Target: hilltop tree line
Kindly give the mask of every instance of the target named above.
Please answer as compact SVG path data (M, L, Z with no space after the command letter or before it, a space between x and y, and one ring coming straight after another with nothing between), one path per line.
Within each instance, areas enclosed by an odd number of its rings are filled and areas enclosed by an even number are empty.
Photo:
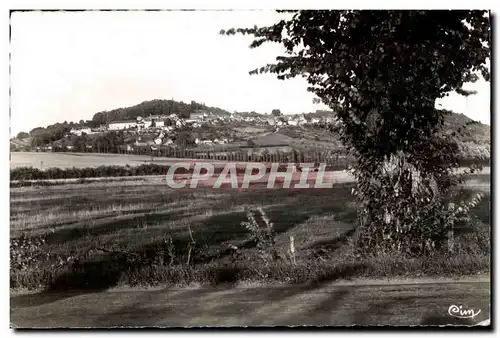
M85 127L94 128L100 125L94 121L85 121L81 120L77 123L64 121L63 123L56 123L48 126L44 128L42 127L38 127L33 129L29 132L29 136L31 137L31 147L43 146L64 138L73 128ZM21 132L17 136L18 138L22 138L26 137L28 133Z
M152 115L166 115L175 114L181 118L189 118L191 114L201 110L209 110L221 114L228 114L230 113L219 108L209 107L202 103L198 103L194 101L188 104L183 102L179 102L172 100L165 100L155 99L157 100L146 101L134 106L125 108L120 108L108 111L99 112L94 115L92 120L97 122L100 124L106 124L114 120L122 120L135 119L140 116L145 117Z

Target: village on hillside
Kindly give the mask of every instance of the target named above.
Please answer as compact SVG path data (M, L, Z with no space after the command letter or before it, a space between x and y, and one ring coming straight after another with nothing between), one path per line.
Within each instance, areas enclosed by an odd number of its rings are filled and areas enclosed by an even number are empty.
M339 121L333 111L319 110L310 113L292 114L283 114L279 109L275 109L269 114L261 114L254 112L228 112L220 108L208 107L204 105L189 112L162 108L148 114L148 108L165 101L153 100L123 109L126 113L105 112L101 119L96 118L101 113L97 113L92 120L87 121L58 123L44 128L36 128L27 133L22 132L10 140L10 151L63 152L116 153L164 156L188 156L182 152L186 150L195 157L226 156L230 153L247 153L249 157L283 152L289 153L294 149L308 153L318 151L344 156L345 151L338 137L327 127L338 125ZM490 139L489 126L476 123L469 126L469 136L462 136L459 143L461 152L465 157L490 158ZM455 130L460 126L474 121L464 115L453 113L446 118L445 127L450 130ZM140 106L147 107L135 112L130 112ZM196 107L197 103L192 103L190 107Z
M289 114L285 115L280 112L268 115L254 113L237 113L221 114L208 110L199 110L186 117L181 117L176 113L158 115L138 116L134 119L115 119L94 128L86 125L78 125L69 129L57 140L40 145L33 137L11 139L11 151L70 151L101 152L95 141L100 138L112 135L120 140L116 142L120 146L120 150L124 152L133 152L140 148L150 148L154 150L160 147L204 148L202 146L211 146L226 145L236 147L246 147L253 144L259 137L278 132L284 128L298 129L293 127L316 127L337 122L333 112L319 116L315 113L305 114ZM281 142L276 146L281 146L285 143L290 147L290 142ZM280 135L281 140L287 136Z

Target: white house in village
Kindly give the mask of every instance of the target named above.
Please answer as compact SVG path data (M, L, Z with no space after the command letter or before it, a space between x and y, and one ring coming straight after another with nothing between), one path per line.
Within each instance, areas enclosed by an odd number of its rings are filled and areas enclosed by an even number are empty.
M145 120L147 119L145 119L141 121L145 122L144 123L144 125L143 125L145 129L151 128L151 126L153 123L154 122L149 119Z
M92 132L91 128L72 128L70 132L75 135L80 136L84 133L88 135L88 134L92 134Z
M164 144L166 145L170 145L174 143L172 139L171 138L168 138L164 139Z
M143 121L143 128L146 129L150 128L152 126L154 119L151 117L145 117L147 118L143 118L142 123ZM155 120L155 124L156 126L156 122Z
M307 118L306 120L305 114L300 114L298 118L297 119L299 125L306 124L307 122Z
M191 122L189 123L196 122L197 122L205 120L208 116L209 115L205 112L195 112L197 113L192 113L189 118L185 119L186 122Z
M137 126L137 121L135 120L124 120L120 121L114 121L110 122L108 126L108 130L124 130L132 128Z
M213 141L212 140L204 139L196 138L195 140L195 144L213 144Z

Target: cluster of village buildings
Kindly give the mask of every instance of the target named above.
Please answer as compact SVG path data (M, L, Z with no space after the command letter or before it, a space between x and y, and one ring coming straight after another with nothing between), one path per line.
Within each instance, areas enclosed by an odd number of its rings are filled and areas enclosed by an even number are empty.
M222 118L211 115L206 112L192 113L189 118L183 119L174 114L163 116L157 115L153 115L145 117L138 117L134 120L119 120L109 122L107 126L95 129L87 128L76 128L71 130L71 134L80 136L84 133L88 135L99 133L106 131L124 131L131 132L139 136L133 139L129 137L124 141L128 144L128 148L132 148L132 144L136 146L159 145L172 145L174 142L168 135L180 130L185 126L189 125L194 128L198 128L207 123L212 123ZM196 138L195 144L222 144L230 142L227 138L214 139L212 140Z
M71 132L76 135L80 135L83 133L90 134L103 131L103 129L112 131L136 129L138 131L154 128L163 130L167 132L180 128L188 124L195 128L201 127L204 124L208 124L216 122L239 122L243 121L248 122L262 123L276 126L313 124L317 124L321 122L334 122L334 117L327 117L323 119L316 117L307 119L305 114L293 115L272 116L270 117L265 115L257 116L242 116L236 113L229 116L224 116L214 115L206 112L192 113L189 118L185 119L179 118L175 113L167 116L154 115L146 117L138 117L134 120L123 120L111 121L107 126L100 129L82 128L72 130ZM166 125L167 120L171 121L170 125Z
M204 120L206 113L194 113L187 119L181 119L175 113L167 116L153 115L144 118L140 116L133 120L118 120L109 122L107 126L104 126L98 129L84 128L76 128L71 130L71 133L79 136L83 134L83 133L88 134L98 133L104 131L121 131L132 130L141 131L151 129L159 129L168 132L181 127L189 123L191 123L194 127L198 127L202 124L200 122ZM172 121L167 126L166 122L168 121Z
M192 113L189 118L180 118L176 114L166 115L153 115L145 117L138 117L134 120L119 120L109 122L107 126L103 126L97 129L85 128L72 129L70 133L79 136L84 133L89 135L106 131L127 131L137 135L137 137L126 139L127 147L153 145L171 145L175 142L168 136L188 125L194 128L198 128L206 124L241 122L252 122L258 124L270 125L275 127L290 125L295 126L309 124L317 124L321 122L333 122L335 118L329 117L321 119L317 117L306 118L306 114L273 116L265 115L244 115L236 113L229 115L217 115L204 111ZM226 138L202 139L196 137L195 144L225 144L231 141Z

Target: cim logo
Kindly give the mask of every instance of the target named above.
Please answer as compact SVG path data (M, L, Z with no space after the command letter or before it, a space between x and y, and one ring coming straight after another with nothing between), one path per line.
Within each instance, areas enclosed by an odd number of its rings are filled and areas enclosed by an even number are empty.
M448 310L449 315L459 318L471 318L471 319L477 316L481 311L480 309L476 312L472 309L465 309L461 306L451 305Z

